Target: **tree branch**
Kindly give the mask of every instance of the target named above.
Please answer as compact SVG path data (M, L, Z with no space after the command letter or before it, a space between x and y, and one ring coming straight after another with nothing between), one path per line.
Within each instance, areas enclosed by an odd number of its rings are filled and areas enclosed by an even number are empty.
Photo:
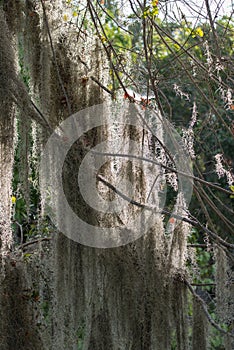
M195 227L197 227L208 234L213 241L217 242L223 246L232 250L234 249L234 244L229 243L225 241L220 237L216 234L204 226L195 218L190 215L191 218L183 217L180 215L172 213L171 212L164 209L159 212L158 208L144 204L141 203L130 198L117 189L115 186L110 183L100 175L97 175L97 179L100 181L117 194L131 204L132 204L140 208L155 212L155 214L159 214L160 213L188 223Z
M201 298L194 290L192 287L192 285L186 280L182 281L184 282L192 294L195 299L199 302L204 312L204 313L210 324L220 332L223 334L227 335L233 338L234 338L234 335L229 332L226 331L217 324L212 318L207 309L207 305L206 304Z

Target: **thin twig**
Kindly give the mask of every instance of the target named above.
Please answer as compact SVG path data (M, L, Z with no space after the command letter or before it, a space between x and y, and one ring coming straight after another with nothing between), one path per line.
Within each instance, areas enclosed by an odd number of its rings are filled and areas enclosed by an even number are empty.
M89 77L104 90L108 93L112 95L113 96L114 96L114 92L110 90L102 84L101 85L100 81L98 81L95 77L91 76Z
M217 329L217 330L223 334L227 335L233 338L234 338L234 335L229 332L226 331L217 324L212 318L207 309L207 305L206 304L203 300L195 291L190 283L186 280L182 281L184 282L194 297L199 303L201 306L203 310L205 315L212 326Z
M110 156L124 158L135 159L147 162L161 167L168 171L173 172L177 174L198 182L199 182L207 186L212 187L229 195L231 195L234 193L232 192L212 183L208 182L193 175L185 173L181 171L174 169L159 162L148 158L130 154L113 153L109 152L98 152L94 150L90 151L98 155L106 156Z
M226 122L216 108L210 101L206 95L194 79L193 77L185 66L184 62L178 57L177 60L183 68L186 74L197 89L199 91L203 98L209 105L213 111L215 115L217 115L220 120L232 137L233 135L231 128L227 125L227 123ZM171 53L174 54L174 52L166 41L161 33L161 30L165 35L165 33L151 18L151 21L154 26L155 27L158 34L163 42ZM171 40L175 41L171 36L166 33L166 34ZM190 56L189 52L186 53ZM181 48L183 49L184 48L180 45Z
M28 106L28 104L31 104L32 105L34 109L30 110L33 112L33 115L30 117L38 123L47 131L49 129L50 131L54 131L46 118L43 114L31 99L28 93L22 84L20 84L20 85L16 87L19 89L23 89L23 93L24 92L27 99L22 102L22 99L18 97L16 93L10 89L9 90L9 94L11 95L11 99L20 110L24 111L26 106Z
M190 218L186 217L182 217L182 216L171 212L164 209L158 212L158 208L141 203L130 198L124 194L100 175L97 175L97 179L103 183L112 190L116 193L122 198L131 204L132 204L140 208L155 212L155 214L163 214L188 223L195 227L197 227L208 234L212 240L229 249L234 249L234 244L229 243L223 240L223 239L203 225L195 218L191 215L190 214Z
M203 231L207 233L214 241L217 241L222 245L227 248L234 249L234 244L229 243L224 240L216 234L200 223L195 217L190 214L190 216L196 224L195 226L199 228Z
M221 58L220 49L218 42L216 31L214 25L214 21L213 21L211 12L209 2L208 0L205 0L205 3L206 7L209 20L212 31L214 41L215 45L215 48L217 52L219 59Z
M196 286L201 287L199 286L203 287L210 286L214 286L217 284L215 283L191 283L191 286Z
M121 29L127 33L133 36L134 36L134 34L125 28L120 25L116 20L116 19L109 14L101 4L99 1L98 4L99 6L105 14Z
M30 241L31 242L27 242L23 244L21 244L20 243L19 248L22 249L30 245L39 243L45 241L51 241L52 238L48 237L44 237L46 238L42 238Z
M200 248L207 248L207 244L187 244L187 247Z
M102 40L102 45L106 53L108 59L111 65L113 71L120 85L126 94L128 94L127 93L126 89L118 72L112 61L110 51L114 54L114 57L118 57L118 55L112 44L108 38L101 22L92 3L93 2L89 0L87 1L90 14L94 25L100 37L100 34L99 29L95 19L94 14L95 14L100 27L103 35L104 35L105 39L108 44L108 48Z

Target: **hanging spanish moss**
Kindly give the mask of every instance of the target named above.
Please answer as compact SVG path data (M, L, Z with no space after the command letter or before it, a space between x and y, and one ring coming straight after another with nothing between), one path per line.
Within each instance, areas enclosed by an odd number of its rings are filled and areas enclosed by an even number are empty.
M217 308L218 314L223 323L231 320L233 315L232 314L233 310L230 306L232 300L232 296L231 292L232 286L231 282L232 278L232 272L231 267L229 264L228 258L225 252L222 248L216 247L216 262L217 260L216 267L216 288Z
M208 322L204 314L204 310L202 309L201 302L199 301L195 298L193 298L193 322L192 349L194 350L199 348L203 349L207 349L208 339L208 334L209 336L208 329Z
M29 216L30 204L30 165L31 161L29 151L30 153L31 141L31 136L30 138L31 130L31 120L27 118L26 120L24 119L26 118L21 116L19 117L19 121L18 134L20 139L18 145L19 151L18 149L19 163L19 176L21 184L21 186L20 190L23 196L26 205L27 217Z
M143 349L171 349L172 329L176 329L178 349L185 349L187 343L186 318L184 314L186 307L186 294L180 281L174 280L174 272L166 274L168 252L162 217L158 216L157 223L149 232L134 243L110 250L83 247L58 233L53 238L52 246L54 250L53 256L49 259L47 268L51 265L54 272L53 279L48 287L49 292L48 301L50 320L47 324L51 336L53 331L51 349L74 349L80 341L85 349L125 349L130 348ZM31 85L35 91L39 91L39 103L51 126L55 126L68 116L70 112L75 112L85 107L100 103L103 99L102 89L89 77L92 76L103 85L107 73L104 55L97 39L88 35L79 41L81 51L77 53L76 35L61 28L61 35L55 29L56 15L61 9L61 3L51 4L42 8L31 1L26 3L28 12L34 10L30 27L24 26L26 43L34 32L40 39L40 44L30 48L32 52L27 58L31 75ZM133 185L132 189L125 187L127 195L139 202L146 203L146 194L152 184L149 180L151 170L143 165L135 165L128 160L119 170ZM130 212L132 216L139 214L139 209L130 204L119 218L101 217L91 213L89 220L103 226L126 220ZM130 127L118 132L124 136L124 152L133 151L132 146L127 140L133 140L144 149L148 143L142 141L143 135L141 131ZM77 172L74 165L69 169L70 181L66 190L79 208L81 204L69 185L74 183ZM105 130L98 129L89 135L89 143L93 145L105 135ZM36 336L32 333L35 338L34 348L41 348L46 335L39 330ZM177 274L184 269L184 256L183 247L181 255L173 258L178 263ZM184 246L186 239L181 226L177 234L179 247ZM27 317L27 307L18 311L22 318L21 331L25 328ZM44 285L38 287L38 297L42 303L46 301L43 289ZM30 279L26 281L27 288L32 289L33 271L30 272ZM111 180L107 168L103 168L103 175ZM17 344L18 348L25 348L25 342ZM88 57L87 66L82 63L84 57ZM18 273L24 281L24 269ZM169 292L171 285L178 294ZM153 198L151 203L158 203L158 198ZM127 115L123 115L123 121L126 121ZM70 152L70 166L73 158ZM76 47L76 55L72 54ZM26 16L26 23L30 19Z
M24 56L24 64L29 68L30 74L30 83L32 92L37 92L40 78L40 74L42 66L40 59L41 55L41 36L42 36L40 24L41 18L38 12L38 6L36 1L26 0L25 2L24 11L23 28L23 32L22 39L24 48L23 52Z
M10 30L15 34L16 34L22 30L22 22L24 7L24 1L20 0L3 0L2 3L2 8L3 8L7 24Z
M107 229L105 234L108 238L108 229L119 225L127 228L130 216L134 221L140 216L140 234L136 239L125 245L110 249L84 246L68 238L50 225L50 236L36 237L32 241L22 242L12 252L11 216L11 187L14 150L14 129L15 109L18 108L20 149L20 185L29 211L30 205L30 169L37 169L41 151L53 129L71 115L86 108L105 102L110 105L110 97L102 86L107 86L109 78L109 66L98 36L88 29L81 33L73 24L61 23L64 1L58 0L52 2L44 1L9 1L9 6L0 7L0 49L2 56L0 63L0 98L3 102L0 121L1 148L0 153L1 183L0 228L2 253L8 254L5 260L5 273L1 274L0 303L2 315L0 325L0 350L54 349L111 350L141 349L146 350L167 350L208 349L208 324L202 301L193 295L193 315L190 321L188 314L189 303L186 282L189 278L186 266L188 254L187 245L190 227L187 223L174 220L168 223L169 231L165 229L167 220L159 212L160 190L154 191L155 177L165 184L166 175L156 165L146 164L141 158L136 162L129 158L122 161L115 156L113 163L108 157L98 174L97 188L102 198L112 200L118 196L119 178L127 180L121 189L125 196L125 206L121 211L112 215L94 210L85 203L81 192L75 188L79 167L89 148L110 138L112 143L119 146L119 153L155 157L155 145L149 131L143 130L142 124L130 125L131 112L144 117L144 109L130 102L119 117L119 127L109 130L104 126L108 121L106 116L100 116L103 127L93 128L73 144L67 155L63 168L63 190L72 205L75 213L92 225ZM217 264L216 285L217 311L221 322L231 322L233 315L230 306L233 294L231 279L232 267L224 251L218 248L216 255ZM19 27L25 67L29 72L30 78L26 89L17 71L15 36ZM64 214L60 199L62 193L59 189L53 199L57 216L72 230L72 224ZM41 201L38 207L38 221L48 220L45 193L39 196ZM57 161L51 153L46 170L47 178L53 179ZM180 215L184 202L183 195L176 198L175 214ZM158 136L162 141L164 137L161 125L161 116L158 111L156 118ZM81 123L92 126L92 114L86 112ZM147 232L143 232L146 223L154 214L156 219ZM20 12L20 20L13 18L14 11ZM231 349L231 339L227 338L227 348ZM146 206L153 210L143 211ZM116 243L120 237L113 237ZM78 128L84 125L73 125Z
M234 274L233 269L234 263L232 257L227 255L225 251L222 248L218 247L216 249L216 293L217 313L220 321L224 323L229 326L230 331L234 330L233 329L234 309L234 293L233 280ZM228 350L233 348L233 338L226 336L226 347Z
M1 57L0 64L0 98L1 102L0 133L0 184L1 191L0 212L0 232L1 240L0 245L2 255L6 254L12 244L11 221L11 183L13 166L14 150L14 126L15 106L11 98L10 91L7 87L12 88L14 76L16 73L16 65L14 48L15 48L14 37L9 46L9 37L13 38L7 25L2 6L0 6L0 31L1 29L0 46Z

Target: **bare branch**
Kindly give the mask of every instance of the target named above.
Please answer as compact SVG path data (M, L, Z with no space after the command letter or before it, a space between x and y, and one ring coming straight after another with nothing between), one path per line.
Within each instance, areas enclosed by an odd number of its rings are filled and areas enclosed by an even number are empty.
M101 156L110 156L123 158L134 159L140 160L145 162L160 166L164 169L177 174L198 182L199 182L205 185L216 189L229 195L233 195L233 192L225 189L217 185L199 178L190 174L187 174L178 170L165 165L160 162L145 157L128 154L117 153L103 152L99 152L92 150L90 151L94 153Z
M208 228L204 226L194 217L190 214L190 218L188 217L182 217L181 215L175 214L171 212L164 209L160 211L157 210L159 209L145 204L140 203L130 198L124 194L120 191L114 186L101 176L97 174L97 179L100 181L117 194L128 202L140 208L155 212L155 214L160 214L158 213L164 214L188 223L195 227L197 227L201 229L201 230L209 235L211 239L225 247L230 249L234 249L234 244L229 243L225 241L220 237L216 234L208 229Z
M212 318L207 309L207 305L206 304L201 298L194 290L192 287L192 285L186 280L184 280L184 282L192 294L194 298L198 301L201 306L206 317L211 325L215 328L221 333L229 336L233 338L234 338L234 335L229 332L226 331L217 324Z

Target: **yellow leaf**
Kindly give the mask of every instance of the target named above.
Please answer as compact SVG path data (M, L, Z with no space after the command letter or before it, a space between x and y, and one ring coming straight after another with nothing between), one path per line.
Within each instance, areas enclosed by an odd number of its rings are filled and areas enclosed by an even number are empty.
M68 16L69 15L65 14L64 13L63 18L64 21L68 21Z
M103 43L107 41L106 37L102 35L101 38L101 40Z
M232 185L228 187L230 188L230 189L233 193L233 195L230 195L230 198L233 199L234 199L234 189L234 185Z
M148 18L146 17L150 15L150 13L149 6L148 8L147 6L143 13L143 18Z
M155 6L151 12L151 15L154 16L156 16L159 12L158 8L156 7Z
M158 0L152 0L151 3L152 6L155 7L158 5Z
M11 197L12 204L15 204L16 202L16 197L14 196Z
M199 27L197 28L196 28L195 32L197 36L203 37L204 35L204 34L203 30Z

